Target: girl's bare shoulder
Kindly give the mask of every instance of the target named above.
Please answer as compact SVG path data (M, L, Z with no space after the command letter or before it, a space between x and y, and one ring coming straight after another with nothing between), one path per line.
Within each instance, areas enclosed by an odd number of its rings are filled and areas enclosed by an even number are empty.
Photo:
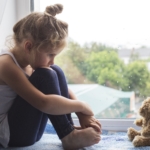
M0 78L1 76L3 73L3 72L8 71L9 73L9 69L10 69L11 72L12 69L9 68L11 68L17 67L15 63L11 57L12 56L6 55L1 55L0 58Z
M0 55L0 66L3 66L9 63L12 63L13 61L11 57L12 56L6 55Z
M16 82L20 77L23 80L27 79L26 78L24 74L20 68L16 65L14 61L10 55L4 55L0 56L0 84L6 84L14 89L16 88Z
M10 70L11 71L16 68L18 68L16 64L10 55L1 55L0 58L0 76L3 72L7 71L8 74Z
M9 71L9 69L14 63L11 57L12 56L6 55L1 55L0 58L0 85L6 84L3 80L3 76L6 74L2 74L6 71L4 70L7 70Z

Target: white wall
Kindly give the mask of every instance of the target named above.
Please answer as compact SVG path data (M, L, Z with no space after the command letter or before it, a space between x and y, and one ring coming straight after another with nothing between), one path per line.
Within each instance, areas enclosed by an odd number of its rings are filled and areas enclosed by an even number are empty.
M16 21L16 0L7 0L7 1L4 12L0 26L0 47L4 46L6 37L11 34L12 34L12 28Z
M6 37L13 34L12 29L15 23L20 19L30 13L30 0L7 0L6 6L4 12L0 26L0 48L5 46ZM1 5L1 1L0 3Z

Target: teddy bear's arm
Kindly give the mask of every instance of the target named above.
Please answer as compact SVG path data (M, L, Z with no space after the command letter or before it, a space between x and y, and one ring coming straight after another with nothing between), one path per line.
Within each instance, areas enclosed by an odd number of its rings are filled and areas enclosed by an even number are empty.
M134 136L141 135L141 131L138 131L131 127L129 129L128 127L128 132L127 133L129 140L133 141L132 140L136 137Z
M143 118L138 118L140 119L136 119L134 122L134 124L136 124L138 126L142 126L143 122Z

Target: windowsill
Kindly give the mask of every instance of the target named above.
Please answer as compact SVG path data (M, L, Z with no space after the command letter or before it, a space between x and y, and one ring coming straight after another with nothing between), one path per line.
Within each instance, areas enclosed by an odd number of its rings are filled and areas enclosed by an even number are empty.
M127 131L128 128L131 127L135 128L136 130L140 130L140 127L139 127L134 124L134 120L136 119L98 119L100 122L102 126L103 131L104 130L119 131ZM79 120L77 119L73 119L75 125L79 125Z

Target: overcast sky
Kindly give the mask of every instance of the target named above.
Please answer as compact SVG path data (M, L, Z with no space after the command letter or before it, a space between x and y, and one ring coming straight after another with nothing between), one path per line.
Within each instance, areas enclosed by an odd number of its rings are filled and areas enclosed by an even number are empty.
M44 11L46 6L52 4L59 3L63 4L64 8L63 13L57 16L57 17L69 23L69 36L75 41L81 44L87 43L93 41L109 45L116 47L126 46L127 47L139 47L143 45L150 46L150 0L40 0L40 11Z

